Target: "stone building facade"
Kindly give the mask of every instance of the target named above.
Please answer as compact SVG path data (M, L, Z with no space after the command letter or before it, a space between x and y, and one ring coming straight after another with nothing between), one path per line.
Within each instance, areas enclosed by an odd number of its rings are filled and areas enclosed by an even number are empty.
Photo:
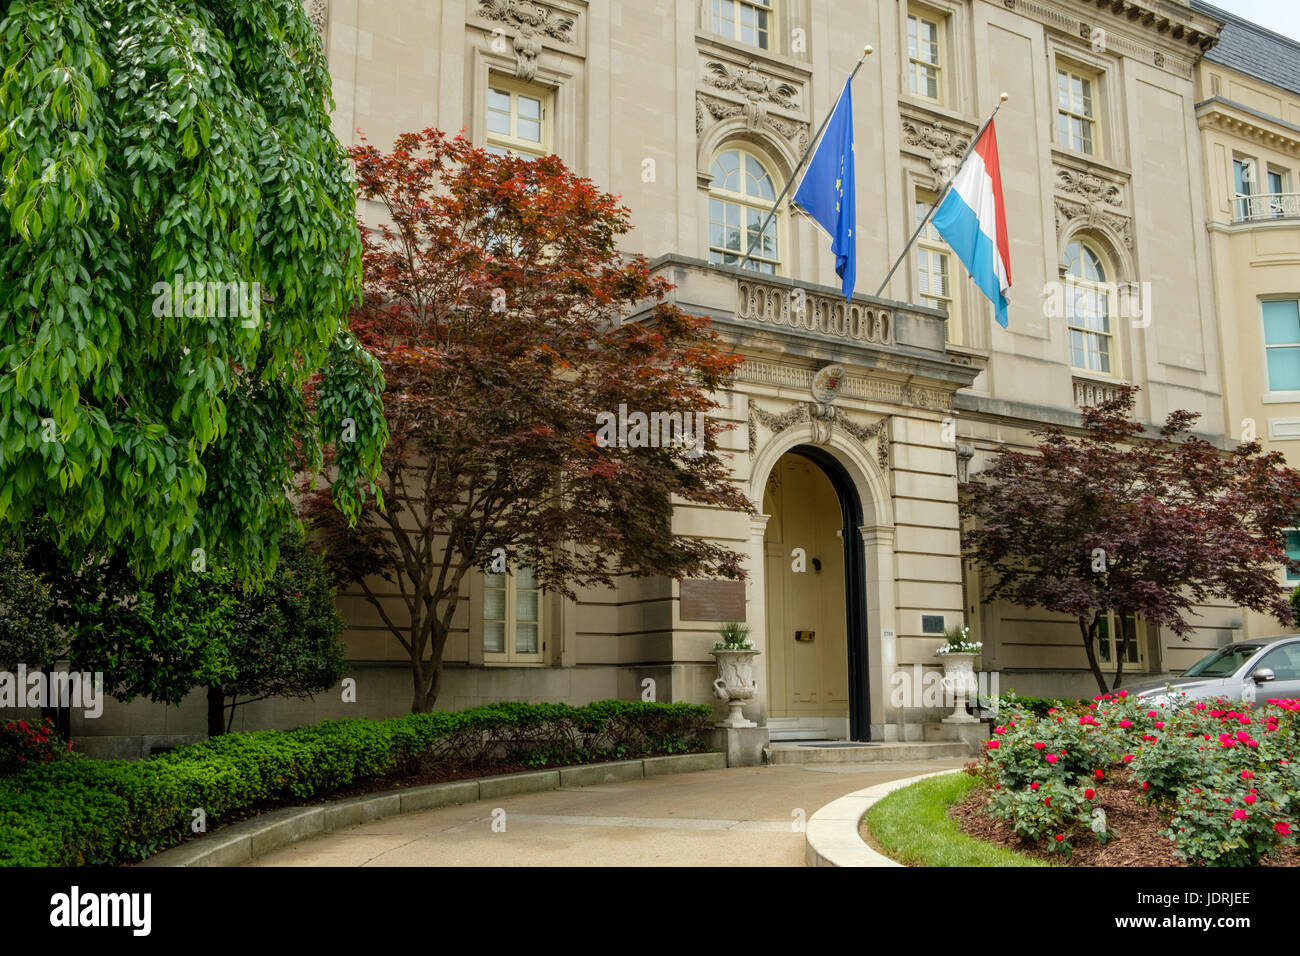
M1193 6L1226 22L1219 42L1198 65L1197 117L1205 166L1205 201L1221 336L1226 421L1233 438L1257 438L1266 449L1284 453L1292 467L1300 466L1300 44L1199 1ZM1284 631L1273 618L1246 610L1243 632L1250 637ZM1288 555L1300 560L1300 528L1288 534ZM1279 580L1294 588L1300 579L1279 569Z
M454 709L505 699L581 702L610 697L711 702L715 666L710 654L720 621L744 620L758 648L758 695L745 711L774 738L918 739L930 711L897 690L933 669L944 627L966 623L985 645L980 667L1022 694L1080 695L1094 691L1074 621L981 600L983 581L961 558L957 484L1003 447L1027 447L1041 424L1077 425L1078 409L1127 382L1140 385L1140 417L1153 424L1178 407L1200 412L1200 433L1226 448L1230 421L1266 415L1239 395L1238 346L1221 333L1215 303L1252 301L1261 287L1238 290L1211 271L1225 257L1258 256L1261 237L1294 247L1294 232L1242 229L1229 222L1203 84L1233 71L1206 63L1225 20L1183 0L370 0L307 0L334 75L335 131L345 144L363 134L382 149L399 133L433 126L524 155L557 154L576 172L624 198L635 226L626 251L646 255L674 284L677 305L709 317L746 360L715 416L732 425L722 442L757 517L681 506L674 530L723 542L747 556L747 582L635 580L563 601L535 592L525 575L471 580L447 654L440 707ZM879 297L873 294L1004 90L1011 95L996 117L1013 264L1009 329L1004 331L947 246L927 229ZM859 290L850 303L840 295L827 240L784 202L758 244L753 268L737 268L741 254L830 110L866 44L874 47L854 81ZM402 714L411 695L403 651L359 592L339 597L360 704L264 702L245 709L236 725L279 726L327 716ZM1130 647L1105 636L1102 658L1125 657L1130 676L1175 671L1242 632L1241 609L1203 606L1189 642L1140 626ZM1262 135L1273 158L1298 119L1280 107Z
M758 518L682 507L676 528L725 542L748 556L748 582L639 582L546 605L536 653L486 651L483 581L472 584L444 683L444 706L456 708L511 695L530 699L635 697L648 676L661 699L708 700L714 669L709 653L720 617L744 617L762 654L753 717L780 734L897 738L920 732L902 708L891 705L891 676L913 664L934 668L935 632L965 619L985 644L983 667L1023 693L1085 693L1091 685L1073 622L979 601L981 581L961 562L956 483L1004 445L1024 446L1036 424L1077 422L1077 408L1125 381L1141 385L1140 414L1154 423L1175 407L1201 412L1203 433L1224 443L1224 365L1218 331L1197 116L1197 62L1218 36L1221 20L1175 0L1099 4L1077 0L658 0L651 2L392 0L382 5L340 0L317 4L335 82L337 133L348 142L359 128L378 145L409 128L464 129L473 141L526 153L556 152L577 172L625 198L636 224L627 250L648 255L675 284L678 305L706 315L748 359L717 415L734 424L726 445ZM1013 262L1010 331L1000 330L960 265L928 230L879 299L873 292L1003 90L1012 95L997 117ZM784 205L758 248L758 269L737 270L737 253L794 169L867 43L875 46L853 84L860 291L849 305L837 296L829 247L815 227ZM1175 669L1230 636L1242 617L1236 608L1205 608L1189 644L1139 629L1138 647L1107 646L1105 655L1130 654L1129 673ZM354 655L373 662L401 659L362 600L344 597ZM1074 278L1099 307L1088 314L1053 314L1052 285L1075 286ZM831 400L813 393L829 373L839 377ZM821 568L793 572L797 547Z

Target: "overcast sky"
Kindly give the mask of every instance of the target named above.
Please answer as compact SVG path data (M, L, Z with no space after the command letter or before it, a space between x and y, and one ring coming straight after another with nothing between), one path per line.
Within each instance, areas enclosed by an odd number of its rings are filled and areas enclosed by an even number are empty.
M1205 0L1209 3L1292 39L1300 42L1300 0Z

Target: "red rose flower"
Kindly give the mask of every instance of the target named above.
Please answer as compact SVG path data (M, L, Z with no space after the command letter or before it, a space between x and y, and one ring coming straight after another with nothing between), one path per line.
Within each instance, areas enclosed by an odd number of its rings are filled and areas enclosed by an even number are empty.
M1065 838L1064 834L1057 834L1055 837L1056 842L1063 842Z
M1234 819L1243 820L1247 818L1247 814L1245 810L1239 809L1233 812L1232 816Z
M1091 801L1095 796L1095 791L1090 788L1085 788L1084 795L1085 799Z
M1290 827L1288 823L1284 822L1277 822L1275 825L1275 829L1278 834L1284 836L1290 835Z

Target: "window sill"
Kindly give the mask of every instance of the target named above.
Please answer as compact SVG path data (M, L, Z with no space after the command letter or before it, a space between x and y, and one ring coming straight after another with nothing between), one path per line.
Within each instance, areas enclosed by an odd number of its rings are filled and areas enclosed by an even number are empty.
M1270 405L1281 404L1300 404L1300 391L1277 391L1264 393L1261 398L1261 403Z
M1125 180L1131 178L1131 171L1101 156L1085 153L1062 147L1055 142L1055 131L1053 129L1052 156L1055 163L1082 171L1095 173L1099 170L1110 174L1114 177Z
M502 659L492 659L485 655L483 663L484 667L517 667L536 668L545 667L548 665L543 661L513 661Z
M705 50L712 48L718 52L742 58L746 62L752 59L757 65L794 71L809 79L812 74L811 64L805 59L797 59L781 53L708 32L697 31L695 36L698 49Z

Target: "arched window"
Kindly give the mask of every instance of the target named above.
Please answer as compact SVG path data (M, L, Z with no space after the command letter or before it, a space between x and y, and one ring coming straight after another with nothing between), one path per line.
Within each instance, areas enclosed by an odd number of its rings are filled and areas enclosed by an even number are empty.
M1067 286L1065 299L1071 366L1077 369L1109 375L1117 374L1112 323L1117 286L1110 280L1105 258L1087 242L1077 240L1070 243L1065 250L1065 263L1067 271Z
M773 178L758 156L738 148L730 148L719 154L712 166L713 179L709 191L709 262L717 264L738 265L753 242L754 248L746 267L769 274L776 274L780 264L778 237L779 216L773 216L760 240L755 239L776 198Z

